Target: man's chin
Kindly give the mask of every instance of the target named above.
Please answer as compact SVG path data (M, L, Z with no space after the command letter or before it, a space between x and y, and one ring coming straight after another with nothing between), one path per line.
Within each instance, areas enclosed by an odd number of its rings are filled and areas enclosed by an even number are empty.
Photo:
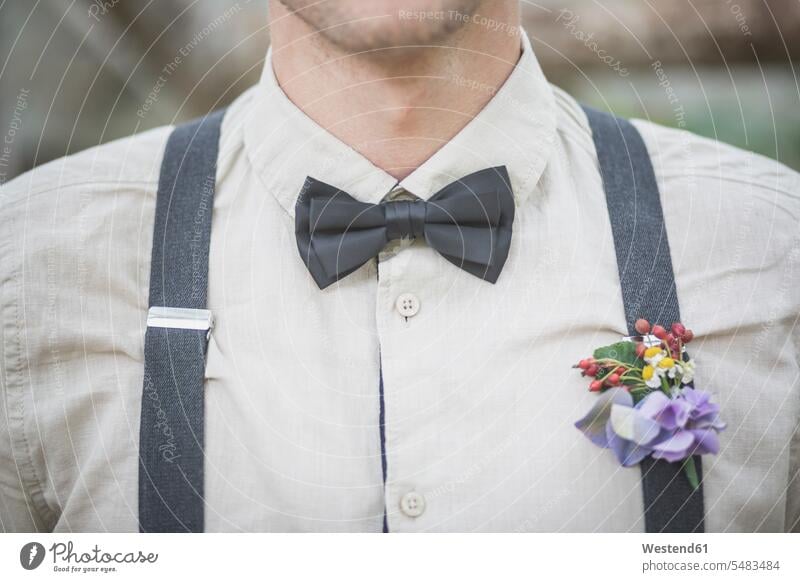
M352 0L317 2L306 0L279 0L288 10L293 11L324 38L344 51L352 53L374 52L377 58L401 56L425 46L445 44L451 36L469 22L481 0L370 0Z

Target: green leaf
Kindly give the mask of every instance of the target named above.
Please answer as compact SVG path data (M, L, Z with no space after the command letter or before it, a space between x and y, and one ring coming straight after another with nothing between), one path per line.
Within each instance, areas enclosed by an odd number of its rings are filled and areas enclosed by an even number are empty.
M689 457L683 461L683 469L690 484L695 491L699 488L699 481L696 469L696 466L693 457Z
M594 358L599 360L608 358L616 360L634 367L641 367L645 364L641 359L636 356L636 344L633 342L623 341L596 349L593 354Z

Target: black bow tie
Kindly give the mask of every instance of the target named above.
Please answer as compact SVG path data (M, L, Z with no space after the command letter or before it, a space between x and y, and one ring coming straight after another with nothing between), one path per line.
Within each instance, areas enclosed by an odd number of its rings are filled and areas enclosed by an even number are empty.
M354 271L379 253L389 241L404 238L421 238L453 264L476 276L493 283L498 279L509 251L515 207L506 167L500 166L473 173L446 186L426 201L418 200L389 201L373 204L359 202L346 193L311 177L307 178L296 204L295 215L297 244L302 258L319 287L323 289Z

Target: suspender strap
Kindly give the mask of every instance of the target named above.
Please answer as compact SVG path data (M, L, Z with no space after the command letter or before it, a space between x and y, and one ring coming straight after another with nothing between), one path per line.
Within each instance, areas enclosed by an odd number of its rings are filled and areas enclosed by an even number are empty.
M204 528L204 366L208 335L213 324L210 312L206 310L210 232L220 128L223 112L219 111L203 119L176 128L168 139L158 184L151 266L148 324L145 339L145 367L140 430L139 519L141 532L202 532Z
M669 247L658 188L648 151L638 131L629 121L585 107L593 135L606 196L616 252L628 333L637 336L633 325L639 317L668 328L673 322L680 321L679 305ZM681 464L646 458L641 464L646 532L702 532L704 528L704 512L700 456L694 456L701 487L694 491L681 471Z

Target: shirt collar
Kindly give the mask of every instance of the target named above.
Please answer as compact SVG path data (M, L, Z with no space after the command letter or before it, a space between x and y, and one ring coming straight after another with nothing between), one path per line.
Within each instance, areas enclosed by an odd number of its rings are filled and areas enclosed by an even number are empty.
M483 90L494 93L487 105L449 142L398 184L397 180L318 125L291 102L279 86L272 69L271 48L267 55L261 79L244 130L244 142L249 159L267 191L274 195L286 211L293 217L296 198L307 176L311 176L346 192L360 201L376 203L398 186L425 200L451 182L471 173L490 167L506 165L517 204L528 197L539 181L555 142L555 102L552 89L543 74L526 35L522 30L522 54L515 68L500 88L476 87L469 79L453 79L467 90Z

